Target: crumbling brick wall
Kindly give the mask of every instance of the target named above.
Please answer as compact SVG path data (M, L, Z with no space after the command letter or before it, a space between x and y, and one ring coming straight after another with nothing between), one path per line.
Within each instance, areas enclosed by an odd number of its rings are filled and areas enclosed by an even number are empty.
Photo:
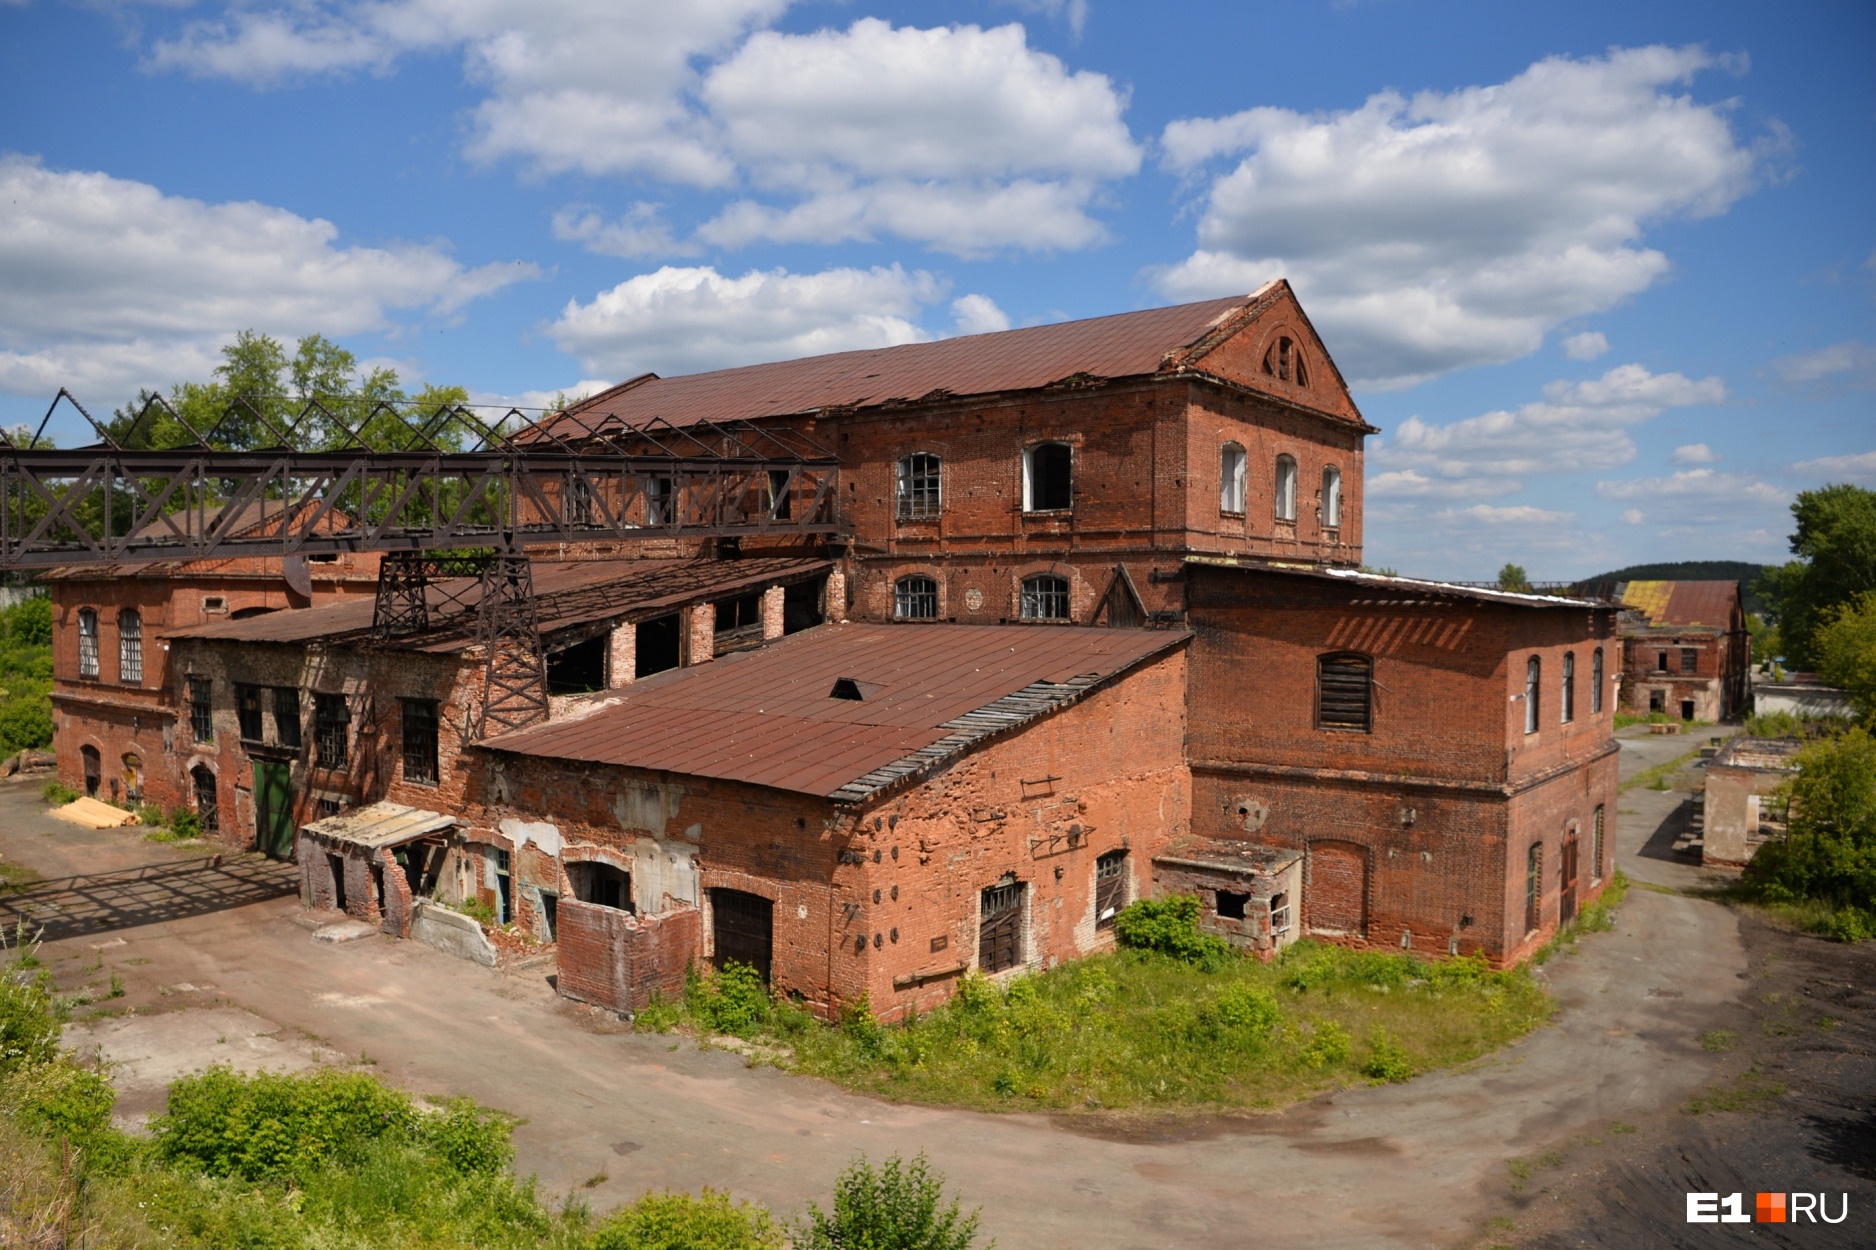
M565 898L558 907L557 990L564 996L624 1012L641 1011L655 996L670 1000L682 994L686 970L693 961L700 938L699 910L683 906L657 915L645 916Z

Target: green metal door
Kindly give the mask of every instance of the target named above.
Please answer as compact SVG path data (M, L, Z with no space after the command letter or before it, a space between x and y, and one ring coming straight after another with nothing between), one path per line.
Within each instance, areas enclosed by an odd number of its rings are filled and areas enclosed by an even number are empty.
M253 760L257 848L269 856L281 859L289 858L293 850L293 831L289 765L283 762Z

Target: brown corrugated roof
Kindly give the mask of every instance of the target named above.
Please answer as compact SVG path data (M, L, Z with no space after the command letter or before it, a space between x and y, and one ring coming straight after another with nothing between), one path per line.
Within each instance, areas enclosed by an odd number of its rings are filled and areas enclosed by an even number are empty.
M937 394L972 395L1041 387L1073 377L1117 378L1153 374L1169 363L1169 356L1197 343L1217 324L1258 296L1248 295L1069 322L885 348L839 353L668 378L642 376L589 399L549 429L569 437L580 427L605 428L617 423L636 426L660 419L680 427L703 420L756 419L916 400Z
M831 565L826 560L777 557L734 560L629 560L535 561L533 583L542 632L618 617L644 618L690 603L722 597L760 586L804 580L825 572ZM256 617L190 626L169 633L170 638L302 644L316 641L340 645L363 641L371 630L375 601L362 597L317 607L280 610ZM473 643L475 614L471 611L448 618L428 634L396 641L395 646L438 654L462 651ZM476 579L455 578L431 586L431 604L443 607L454 594L471 608L480 597Z
M1643 613L1652 628L1709 628L1723 631L1730 628L1740 593L1737 581L1656 581L1631 581L1624 586L1621 601L1623 606Z
M1049 626L885 625L848 623L820 627L700 666L669 671L604 697L608 706L586 716L502 735L484 744L488 749L738 781L854 802L935 766L980 740L1062 707L1143 660L1183 644L1186 633ZM859 682L864 699L832 698L836 681Z

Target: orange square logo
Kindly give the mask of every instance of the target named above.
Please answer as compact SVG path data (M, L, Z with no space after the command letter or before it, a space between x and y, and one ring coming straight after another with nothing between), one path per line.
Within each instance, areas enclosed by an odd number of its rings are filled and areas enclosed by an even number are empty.
M1787 1221L1787 1195L1783 1193L1757 1193L1755 1206L1756 1222L1765 1223L1782 1223Z

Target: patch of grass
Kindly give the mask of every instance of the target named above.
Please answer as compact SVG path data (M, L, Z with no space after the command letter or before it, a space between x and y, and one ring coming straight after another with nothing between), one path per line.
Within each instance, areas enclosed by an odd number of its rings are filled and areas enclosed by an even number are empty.
M1833 1029L1839 1026L1840 1021L1830 1016L1822 1016L1815 1022L1817 1026L1822 1029Z
M1623 1122L1616 1122L1611 1125L1610 1130L1611 1134L1621 1135L1626 1134L1633 1134L1638 1131L1636 1126L1630 1125Z
M56 780L50 780L41 789L41 800L50 805L61 806L71 803L81 796L78 791Z
M1736 1112L1753 1113L1763 1110L1774 1100L1786 1092L1786 1084L1767 1078L1754 1067L1735 1078L1733 1082L1714 1086L1691 1100L1686 1109L1690 1115Z
M1795 929L1840 941L1859 941L1872 936L1869 926L1870 909L1843 906L1830 901L1811 898L1772 902L1752 900L1742 888L1732 887L1722 891L1722 897L1748 902L1770 916Z
M1735 1049L1738 1043L1738 1036L1733 1030L1713 1029L1701 1033L1698 1040L1702 1049L1712 1052L1727 1052Z
M1697 758L1700 751L1695 749L1673 759L1641 771L1619 785L1619 792L1625 792L1643 786L1652 790L1663 791L1670 788L1672 776Z
M24 892L43 881L43 877L29 866L6 859L0 859L0 896L12 893Z
M1600 896L1593 902L1583 907L1569 923L1561 927L1557 933L1534 957L1536 963L1542 965L1562 949L1574 955L1577 941L1586 933L1608 931L1614 928L1613 912L1626 895L1631 883L1625 873L1618 868Z

